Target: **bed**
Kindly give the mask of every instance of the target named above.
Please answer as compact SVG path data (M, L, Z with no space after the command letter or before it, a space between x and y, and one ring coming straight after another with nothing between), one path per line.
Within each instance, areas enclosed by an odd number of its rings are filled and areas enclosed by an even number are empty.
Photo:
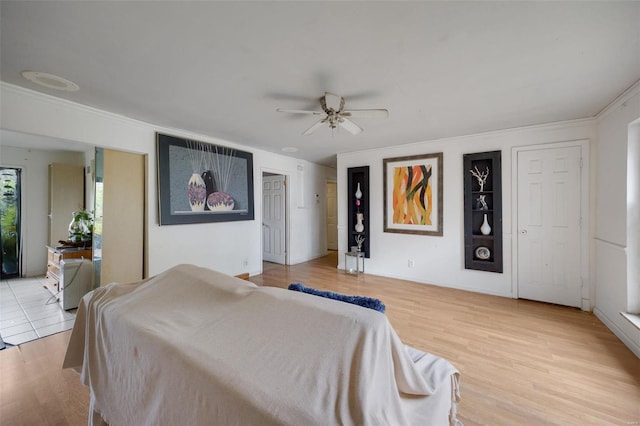
M134 425L458 425L455 410L459 398L457 370L444 359L406 346L401 342L383 313L351 304L279 288L258 286L246 281L193 265L179 265L151 278L132 284L110 284L90 292L81 300L63 366L78 371L91 396L89 424Z

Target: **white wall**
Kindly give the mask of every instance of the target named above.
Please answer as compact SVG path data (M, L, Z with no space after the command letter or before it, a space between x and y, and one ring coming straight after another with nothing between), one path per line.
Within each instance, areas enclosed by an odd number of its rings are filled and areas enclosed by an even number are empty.
M1 146L0 151L0 166L22 168L21 183L21 188L23 219L26 218L21 227L22 237L22 272L24 276L31 276L44 275L47 268L47 251L45 246L48 242L49 213L48 196L49 191L48 172L48 165L54 162L84 166L84 154L80 152L60 151L49 151Z
M597 118L502 131L343 154L338 155L339 260L346 249L347 216L346 171L348 167L370 166L370 227L371 258L366 260L366 269L368 273L510 297L518 296L512 280L512 244L514 236L512 209L512 149L515 147L585 139L590 141L589 214L589 251L590 267L586 280L595 314L640 357L640 331L619 314L627 310L627 278L628 262L638 263L639 259L628 257L627 246L627 165L629 124L640 117L640 84L622 96ZM383 232L383 192L382 160L387 158L421 154L435 152L444 152L444 237L433 237L387 233ZM463 199L463 182L462 157L464 153L502 150L504 274L464 270ZM413 259L415 267L408 268L408 259Z
M149 210L147 214L149 229L147 237L149 252L149 273L153 275L179 263L191 263L212 268L231 274L246 272L257 274L262 271L261 229L262 170L276 171L290 176L292 187L296 188L298 164L305 169L304 193L311 198L315 192L324 194L326 178L336 179L334 169L300 160L249 148L238 144L180 130L165 128L137 121L55 98L1 82L0 98L2 113L0 127L8 130L82 142L101 147L139 153L148 155L149 172L147 179ZM185 225L159 226L157 215L157 184L155 146L155 132L160 132L223 145L254 153L254 182L255 220L249 221ZM327 249L324 238L315 238L316 234L324 233L324 209L309 200L302 209L292 205L290 209L291 230L290 239L290 256L292 263L305 261L323 255Z
M640 331L619 314L627 311L628 301L627 278L628 262L639 263L640 259L629 257L627 242L628 225L627 220L627 164L629 129L629 124L640 117L640 86L636 85L635 89L622 97L605 111L598 120L597 167L597 186L595 246L596 292L596 303L595 314L640 357Z
M512 240L513 236L511 199L512 183L512 147L580 140L593 140L595 135L594 120L580 120L571 122L494 132L351 153L338 155L338 170L339 242L340 260L346 248L347 199L346 188L346 168L369 165L370 169L370 236L371 258L366 260L366 272L374 274L509 297L515 296L512 280ZM383 158L443 152L444 218L443 237L383 233ZM496 150L502 150L503 235L504 273L497 273L464 269L463 174L463 154ZM414 268L408 268L408 259L414 260Z

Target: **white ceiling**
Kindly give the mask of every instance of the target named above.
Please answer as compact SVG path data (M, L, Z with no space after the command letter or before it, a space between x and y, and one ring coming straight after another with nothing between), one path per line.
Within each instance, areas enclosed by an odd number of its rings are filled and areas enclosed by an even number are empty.
M320 163L333 165L337 153L594 116L640 78L640 1L555 2L269 2L143 1L29 2L1 0L1 80L161 126L182 129ZM275 108L320 109L317 100L325 90L344 95L349 109L388 108L389 119L353 119L366 130L357 136L324 128L309 137L300 134L318 118L277 113ZM24 69L56 74L80 85L80 91L67 93L41 87L19 76ZM284 147L300 148L294 155L281 152Z

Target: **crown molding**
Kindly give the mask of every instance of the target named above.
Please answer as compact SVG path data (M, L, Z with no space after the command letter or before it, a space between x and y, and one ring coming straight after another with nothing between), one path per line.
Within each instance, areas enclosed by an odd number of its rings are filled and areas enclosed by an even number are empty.
M0 82L0 90L14 93L15 94L28 97L35 101L43 102L76 110L100 116L108 119L121 121L130 125L132 124L146 127L150 126L157 127L150 123L134 119L129 117L79 103L37 91L1 81Z
M353 154L360 154L364 152L372 153L377 152L384 152L390 149L403 149L411 147L419 147L425 144L446 143L463 143L466 141L481 138L489 138L493 136L498 136L510 133L521 132L531 132L539 130L544 130L548 131L556 129L587 126L596 122L596 117L583 118L546 123L488 131L477 133L455 136L433 139L397 145L373 148L365 150L353 151L348 151L337 153L338 157Z
M7 92L20 96L26 97L35 102L40 102L51 105L57 108L63 108L79 113L85 114L103 119L117 122L128 127L134 127L146 131L158 132L171 135L199 140L211 143L215 143L249 151L255 153L260 149L243 145L235 142L212 136L195 133L188 130L176 128L172 128L139 120L76 102L12 84L0 80L0 93ZM0 126L3 121L0 118ZM0 96L1 100L5 96Z
M596 121L599 121L621 106L627 101L631 98L639 94L640 94L640 80L638 80L627 89L620 95L609 104L602 109L595 117Z

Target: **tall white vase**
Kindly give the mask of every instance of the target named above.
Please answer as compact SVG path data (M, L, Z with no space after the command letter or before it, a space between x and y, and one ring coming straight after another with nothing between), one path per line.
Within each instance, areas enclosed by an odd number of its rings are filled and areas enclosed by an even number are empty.
M357 187L357 191L356 189L355 195L356 199L360 200L363 194L360 188L360 184L358 181Z
M481 233L484 235L490 235L491 233L491 227L488 222L487 214L484 214L484 219L482 224L480 228Z
M356 216L357 222L355 226L355 231L360 233L364 231L363 216L363 214L362 213L358 213Z

